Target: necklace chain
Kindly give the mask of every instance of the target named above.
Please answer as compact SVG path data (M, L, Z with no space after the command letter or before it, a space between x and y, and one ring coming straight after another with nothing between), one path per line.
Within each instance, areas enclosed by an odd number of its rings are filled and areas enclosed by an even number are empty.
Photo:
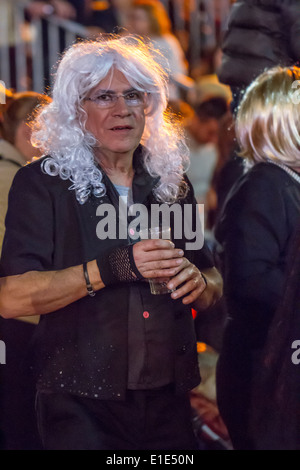
M268 159L268 162L273 164L276 165L281 168L287 173L295 180L299 183L300 183L300 175L291 169L287 166L282 163L278 162Z

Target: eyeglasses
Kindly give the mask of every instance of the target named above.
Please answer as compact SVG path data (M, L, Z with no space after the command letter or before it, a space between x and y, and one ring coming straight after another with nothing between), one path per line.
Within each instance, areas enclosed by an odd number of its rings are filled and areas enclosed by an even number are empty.
M84 99L91 101L101 108L110 108L114 106L117 102L117 100L121 97L123 98L127 106L133 107L137 107L145 104L146 100L146 93L135 90L131 90L125 93L103 92L100 93L94 97L89 97Z

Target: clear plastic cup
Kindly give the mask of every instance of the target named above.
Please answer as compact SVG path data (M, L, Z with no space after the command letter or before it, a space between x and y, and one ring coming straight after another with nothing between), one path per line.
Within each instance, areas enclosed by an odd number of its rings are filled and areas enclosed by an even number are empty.
M140 230L140 239L162 239L171 240L171 231L170 227L154 227L152 228L144 229ZM150 288L151 294L156 295L167 294L172 292L176 289L171 290L167 288L167 284L170 279L154 278L156 279L149 279Z

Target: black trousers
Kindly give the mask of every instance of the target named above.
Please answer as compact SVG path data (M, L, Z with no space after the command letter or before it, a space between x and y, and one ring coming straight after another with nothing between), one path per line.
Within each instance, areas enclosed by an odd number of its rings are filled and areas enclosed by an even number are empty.
M176 396L170 386L159 390L139 391L127 391L126 401L119 401L99 400L76 396L71 394L38 392L36 402L39 431L45 450L197 450L198 446L193 430L189 396Z

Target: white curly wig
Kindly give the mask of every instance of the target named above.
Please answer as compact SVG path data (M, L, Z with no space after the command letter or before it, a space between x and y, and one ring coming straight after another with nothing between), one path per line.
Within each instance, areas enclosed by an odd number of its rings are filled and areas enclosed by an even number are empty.
M98 197L105 193L105 187L102 181L102 174L94 160L93 148L96 144L96 138L85 129L86 114L81 105L83 100L94 87L105 78L110 71L114 68L122 72L134 89L148 93L145 128L141 142L144 146L143 161L144 166L151 175L160 177L159 183L154 190L156 198L161 202L171 203L181 196L183 177L189 160L187 147L182 130L166 111L168 98L167 93L168 86L166 74L155 60L154 55L146 44L134 35L124 36L100 37L96 40L84 40L73 45L64 53L58 66L54 83L51 103L43 108L37 117L33 128L32 139L33 144L41 149L44 154L50 156L43 161L43 169L47 174L71 180L72 184L69 189L75 190L78 202L83 205L91 193Z

